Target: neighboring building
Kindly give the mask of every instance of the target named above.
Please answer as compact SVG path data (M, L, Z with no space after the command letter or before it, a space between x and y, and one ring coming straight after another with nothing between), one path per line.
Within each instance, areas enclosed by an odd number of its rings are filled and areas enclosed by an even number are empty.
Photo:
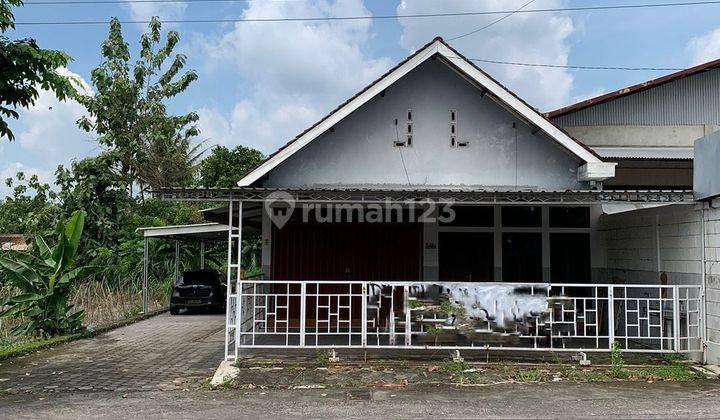
M293 347L429 348L579 351L608 351L616 340L625 351L685 352L702 358L705 333L703 258L705 250L702 213L692 194L691 160L687 159L692 142L653 128L655 134L643 139L629 133L651 125L650 120L590 122L594 110L650 93L648 89L551 114L548 120L440 39L435 39L295 138L246 175L235 189L168 189L162 195L169 199L226 201L229 205L204 212L207 219L229 224L227 359L237 357L238 348ZM237 250L244 234L261 234L264 279L241 280ZM707 74L698 72L653 88L657 89ZM431 217L420 221L412 218L413 210ZM608 147L632 149L619 152L607 152ZM449 296L451 309L439 302Z
M26 251L28 248L24 236L19 234L0 234L0 250L7 251L7 250L20 251Z
M692 169L693 145L695 140L718 130L720 126L720 59L580 102L545 114L553 123L562 128L603 157L618 162L615 178L605 183L605 188L692 188Z

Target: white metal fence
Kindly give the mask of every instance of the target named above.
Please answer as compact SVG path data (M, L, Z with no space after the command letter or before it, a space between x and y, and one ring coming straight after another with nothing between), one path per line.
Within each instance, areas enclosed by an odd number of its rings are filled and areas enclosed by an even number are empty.
M240 282L240 299L233 293L228 310L226 357L234 358L237 348L313 348L326 347L513 350L552 351L609 351L615 341L625 352L702 352L701 326L702 321L701 286L655 285L466 283L300 281L244 280Z

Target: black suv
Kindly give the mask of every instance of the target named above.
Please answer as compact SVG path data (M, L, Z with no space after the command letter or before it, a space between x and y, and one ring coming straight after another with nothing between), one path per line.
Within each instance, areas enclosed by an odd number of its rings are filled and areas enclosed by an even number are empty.
M176 280L173 286L170 304L170 314L177 315L181 309L202 309L220 311L225 309L226 301L226 287L224 275L214 270L194 270L190 271L186 271L180 276Z

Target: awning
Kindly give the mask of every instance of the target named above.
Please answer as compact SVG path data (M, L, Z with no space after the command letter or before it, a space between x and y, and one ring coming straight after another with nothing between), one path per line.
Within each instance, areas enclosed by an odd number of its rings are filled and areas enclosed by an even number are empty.
M694 157L694 152L692 147L593 147L592 149L599 155L604 158L635 159L679 160L692 160Z
M424 199L439 204L521 204L525 203L546 204L581 204L622 202L627 203L670 203L693 202L693 194L690 190L516 190L463 188L443 189L385 189L336 187L332 188L302 188L296 189L260 188L243 187L239 188L167 188L153 193L165 200L190 201L237 201L261 203L268 201L284 201L324 203L333 202L364 203L421 203Z
M198 224L156 227L145 227L139 228L135 231L140 233L146 238L160 238L178 240L191 240L201 242L227 241L228 235L228 225L217 223L206 223L204 224Z

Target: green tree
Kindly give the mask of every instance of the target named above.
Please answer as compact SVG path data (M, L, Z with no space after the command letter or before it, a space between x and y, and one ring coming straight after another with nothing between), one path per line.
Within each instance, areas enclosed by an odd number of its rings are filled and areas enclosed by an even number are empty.
M226 188L232 188L237 186L237 182L251 169L260 163L264 158L261 152L250 147L238 146L231 150L223 146L218 146L213 149L211 154L202 161L200 171L200 185L207 187Z
M14 16L10 8L23 6L22 0L0 0L0 139L7 137L10 141L14 140L14 135L8 124L7 119L19 119L17 108L26 108L34 104L39 94L38 89L53 91L60 100L64 100L75 95L76 91L70 79L57 72L58 68L66 66L71 59L67 54L61 51L43 49L38 46L35 40L31 39L11 40L3 35L8 29L15 29Z
M128 190L129 179L117 171L118 160L113 151L102 153L98 156L86 158L79 161L73 162L70 169L60 166L56 172L56 183L59 188L58 196L63 214L67 217L75 211L82 209L87 213L86 233L84 237L85 243L83 247L89 255L83 257L92 257L99 246L104 246L117 243L123 232L126 220L133 211L136 205L136 201L130 194Z
M191 139L199 133L196 124L198 117L194 112L182 115L168 115L166 101L186 90L198 77L193 70L180 74L186 64L186 57L180 53L173 56L173 51L180 38L176 31L168 31L165 42L161 44L161 23L156 17L151 20L149 31L140 37L140 58L132 66L129 47L123 37L120 22L114 17L110 24L109 34L102 46L103 63L91 72L91 80L97 94L79 96L78 101L85 106L89 115L80 119L77 124L84 130L96 133L99 142L113 152L117 159L120 173L130 179L129 190L135 184L139 185L142 199L147 189L187 184L193 177L200 154L198 146L192 148Z
M60 211L57 195L48 184L41 182L35 174L27 178L24 172L18 172L15 177L6 179L5 184L13 191L4 199L0 200L0 233L18 233L29 235L46 234L56 224Z
M56 230L56 244L51 249L41 235L36 237L36 250L38 255L27 253L16 253L12 255L0 257L0 265L17 294L0 300L0 317L23 317L23 322L15 331L27 335L39 333L44 336L72 333L81 329L84 313L80 311L69 314L72 307L68 302L74 280L90 275L95 269L94 267L76 267L75 260L83 230L85 213L80 211L73 214L67 222L58 224Z

